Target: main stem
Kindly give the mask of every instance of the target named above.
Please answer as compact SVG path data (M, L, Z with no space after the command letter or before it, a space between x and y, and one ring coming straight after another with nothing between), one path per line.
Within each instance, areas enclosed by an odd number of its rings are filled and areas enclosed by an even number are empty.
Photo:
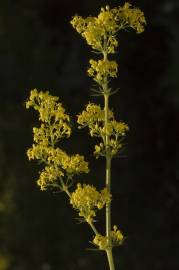
M114 262L113 257L112 251L111 234L111 202L110 202L106 204L106 234L108 241L108 247L106 251L109 264L110 270L115 270ZM106 131L105 141L106 155L106 187L109 193L111 193L111 159L109 151L109 136ZM105 95L104 93L105 108L104 106L105 114L105 127L107 127L109 119L109 103L108 105L109 99L109 95L107 92Z
M106 187L109 193L111 193L111 159L109 156L109 148L108 150L109 144L109 137L106 133L105 139L106 161ZM111 203L107 203L106 208L106 235L110 241L111 223ZM104 106L105 114L105 127L107 127L109 116L108 118L109 111L109 107L108 103L109 97L107 93L105 96L104 94L105 104L105 108ZM111 244L110 242L109 244Z

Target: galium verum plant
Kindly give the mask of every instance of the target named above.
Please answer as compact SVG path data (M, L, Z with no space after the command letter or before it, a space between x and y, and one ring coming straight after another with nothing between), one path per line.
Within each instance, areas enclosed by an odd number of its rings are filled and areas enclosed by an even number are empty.
M32 90L29 98L26 103L27 108L33 107L39 114L39 120L42 125L33 128L34 140L32 147L28 149L27 154L30 160L36 159L43 163L44 167L39 176L37 183L43 191L49 188L58 189L66 193L73 208L77 211L79 215L91 228L93 232L93 238L91 242L100 250L106 251L110 270L116 270L113 259L112 248L123 243L124 237L122 233L116 225L111 226L111 202L112 198L111 187L111 163L112 159L119 155L123 145L123 140L129 129L128 125L121 121L117 121L112 110L109 108L109 97L115 93L110 86L111 79L117 77L118 65L115 60L111 60L110 55L117 53L118 43L117 35L119 31L132 28L139 34L144 31L144 27L146 22L143 12L137 8L133 8L128 2L123 5L113 8L107 6L101 9L97 17L91 17L83 18L77 15L72 18L71 23L74 28L86 41L88 45L92 47L93 51L99 55L99 59L91 59L89 62L88 74L95 82L96 87L94 91L96 95L103 96L104 100L104 107L93 103L87 104L85 110L78 114L77 121L79 128L88 127L91 137L97 137L99 142L94 149L95 158L104 157L106 162L106 177L103 190L98 191L93 185L77 183L75 190L74 188L75 180L80 173L89 173L88 163L83 156L78 154L70 155L60 148L60 141L65 138L69 138L71 134L70 118L60 102L58 97L50 95L49 92L44 92L36 90ZM106 232L104 236L96 227L95 220L98 211L105 208L106 212Z

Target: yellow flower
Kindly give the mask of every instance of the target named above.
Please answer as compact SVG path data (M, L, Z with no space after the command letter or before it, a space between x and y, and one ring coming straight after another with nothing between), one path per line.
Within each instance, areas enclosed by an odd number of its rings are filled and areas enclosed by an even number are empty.
M37 179L37 183L41 188L41 190L46 190L48 186L52 186L52 187L56 185L57 184L56 180L59 179L59 178L64 176L64 174L59 168L52 166L46 166L44 170L42 170L41 174L40 172L40 176L38 180Z
M111 198L112 196L109 192L107 188L106 187L102 190L101 191L101 200L103 203L104 204L110 203L111 202Z
M136 8L132 8L131 4L125 2L124 6L119 6L115 8L110 9L108 5L104 8L101 8L100 13L95 17L87 17L86 19L76 15L72 18L71 23L72 25L82 37L86 39L88 45L90 45L93 49L103 53L104 51L108 53L115 53L118 43L116 39L116 35L119 30L125 29L130 27L134 29L138 33L144 32L144 27L146 23L145 19L144 14L140 9Z
M95 149L94 154L96 157L97 158L99 158L99 156L105 156L105 148L104 143L100 143L99 145L95 145Z
M101 250L106 250L108 248L108 244L107 237L105 236L103 236L99 234L98 234L94 237L93 242L96 246L99 246L97 247Z
M84 157L79 155L80 154L75 154L77 155L67 156L62 160L62 165L63 169L68 173L66 174L70 174L72 175L82 173L88 173L89 171L88 167L88 163L84 160Z
M101 107L102 106L91 103L90 103L86 106L86 110L85 110L80 114L78 115L77 119L77 123L81 125L79 126L82 127L88 126L90 130L90 134L92 137L95 136L100 137L102 133L102 129L104 125L105 119L105 113L103 109L101 109ZM113 117L113 113L110 109L109 111L109 119L112 119Z
M117 227L118 226L114 225L113 230L111 232L111 236L112 244L111 242L112 247L120 245L124 242L123 241L124 238L121 232ZM108 237L106 236L100 235L102 234L98 234L94 237L93 242L100 250L107 250L108 248Z
M123 243L124 237L121 232L117 227L115 224L113 227L113 231L111 231L112 245L115 246L121 245Z
M98 209L102 209L106 203L107 203L111 200L111 196L105 187L101 192L97 192L96 188L90 185L82 184L84 185L79 184L78 182L76 190L72 193L70 202L73 206L73 208L77 209L79 212L79 216L80 216L84 217L87 222L92 222L95 216L96 216L96 212L94 212Z
M97 105L93 103L89 103L86 107L86 110L79 114L77 119L77 123L83 126L84 124L84 126L88 123L93 123L101 121L104 121L105 113L104 115L104 110L102 110L100 105Z
M43 91L38 92L37 89L35 89L31 91L31 93L29 99L26 103L26 108L28 108L32 107L39 112L39 120L43 122L43 123L40 128L35 128L33 129L34 135L34 141L36 142L45 141L49 140L49 143L54 144L62 138L65 137L69 137L71 133L71 129L69 125L70 118L69 117L65 112L65 110L60 102L59 104L58 101L58 97L53 96L48 93L50 92L41 92Z
M32 159L45 160L43 161L47 160L48 155L49 147L45 146L47 145L44 146L44 145L40 143L38 144L33 144L32 147L27 150L27 155L30 161L31 159L34 160Z
M92 221L96 214L94 210L96 208L97 204L98 201L100 197L100 193L97 191L95 187L88 185L82 185L78 183L77 188L72 194L70 203L74 206L73 207L79 211L79 216L81 216L85 218L88 222Z
M95 149L94 153L97 159L100 156L105 156L106 154L106 150L108 151L108 155L112 156L116 156L119 152L122 147L121 138L125 136L129 128L127 124L121 121L117 121L114 119L114 115L112 111L110 110L109 109L108 122L109 123L105 124L105 114L104 109L101 109L101 107L102 106L91 103L89 103L86 107L86 109L82 113L78 115L77 121L81 128L82 127L88 127L90 131L90 134L93 138L93 136L102 138L102 142L98 143L100 144L95 145ZM107 148L105 146L105 137L108 136L109 138Z
M125 3L121 11L123 18L126 23L126 27L130 27L134 29L135 29L138 34L143 32L144 30L144 26L146 25L146 21L144 15L144 14L140 9L136 8L132 8L132 5L129 3Z
M118 66L116 62L114 61L110 61L106 59L107 60L100 60L96 61L94 60L90 60L91 67L88 70L88 72L89 76L93 77L95 81L99 83L100 85L104 83L104 79L105 80L111 77L117 77Z
M46 189L48 186L61 187L61 180L63 176L66 182L70 178L71 180L74 175L82 173L89 173L88 164L84 159L84 157L78 154L70 156L65 152L60 149L56 144L64 137L69 137L71 133L71 129L69 124L70 118L66 113L61 103L58 103L58 97L55 97L49 94L49 92L39 92L35 89L31 91L29 99L26 103L26 108L32 107L39 112L39 120L42 122L40 127L33 127L34 139L34 143L31 148L28 149L27 154L29 159L37 159L46 164L45 168L41 173L38 181L38 185L40 185L42 190Z
M38 110L40 115L39 118L42 122L49 122L56 112L58 108L59 109L64 112L64 110L60 103L57 103L57 102L59 98L54 96L49 95L49 92L41 92L43 91L38 92L37 89L33 89L35 90L31 90L30 96L28 101L26 103L26 108L34 107L35 110ZM64 118L66 119L69 118L64 115L65 116Z
M116 135L117 136L124 136L129 129L128 125L125 123L120 121L120 122L115 121L117 120L113 120L112 119L111 124L113 127L114 132Z

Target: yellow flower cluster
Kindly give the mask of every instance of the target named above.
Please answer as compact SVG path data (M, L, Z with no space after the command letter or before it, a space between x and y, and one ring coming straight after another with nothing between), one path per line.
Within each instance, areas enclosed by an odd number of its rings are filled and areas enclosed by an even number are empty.
M109 78L110 77L117 77L118 66L116 62L114 61L109 61L108 59L104 60L100 60L96 61L91 59L90 62L91 66L88 70L88 72L89 76L94 78L95 81L101 85L104 84L104 80Z
M124 6L120 6L116 8L111 8L107 5L105 8L101 8L101 10L97 17L88 17L84 19L80 16L74 16L71 22L72 26L82 35L82 37L86 39L88 45L92 46L93 49L101 52L114 53L118 44L116 39L116 35L119 30L129 28L133 28L138 33L144 32L144 26L146 22L143 12L137 8L132 8L131 4L125 2Z
M65 171L67 172L68 176L81 173L88 173L89 171L88 167L88 163L84 160L84 157L78 154L70 156L67 155L63 158L62 162L62 166Z
M102 128L100 128L100 133L102 137L106 135L111 136L113 135L114 137L125 136L127 130L128 132L129 128L126 123L120 122L115 121L117 120L112 120L108 122L107 125L106 125Z
M70 156L59 148L46 147L39 145L33 145L33 147L29 149L27 153L30 160L31 159L37 159L44 162L47 166L45 168L40 174L39 178L37 182L38 184L41 188L41 190L45 190L48 186L60 187L60 181L61 177L65 177L67 179L72 179L73 176L82 173L89 173L88 164L84 159L84 157L78 154Z
M39 112L39 119L42 123L41 127L39 128L35 128L33 129L34 137L34 141L37 143L42 142L46 144L48 140L51 144L53 144L57 143L61 138L65 137L69 137L71 133L71 129L69 125L70 119L70 117L65 113L65 109L63 108L62 104L58 102L59 98L55 96L50 95L48 91L46 92L41 92L43 91L38 92L37 89L35 89L31 91L29 99L26 103L26 107L27 109L31 107L32 107Z
M131 27L132 28L139 34L143 32L144 31L144 27L146 24L146 20L144 14L140 9L136 8L132 8L132 5L129 3L125 3L122 9L121 8L121 12L123 19L119 18L119 21L123 21L125 28Z
M102 142L98 145L95 146L95 151L94 153L97 157L106 155L105 139L106 135L109 136L108 145L108 154L112 156L113 156L117 155L119 151L122 147L121 138L124 137L129 129L128 125L123 122L119 122L114 119L113 111L109 111L109 120L107 124L105 126L105 114L104 110L101 109L100 105L97 105L90 103L86 106L86 110L80 114L79 113L77 121L81 128L82 127L88 126L90 133L91 136L101 137L102 138Z
M113 230L111 232L111 245L112 247L121 245L123 241L124 238L121 232L117 227L115 224L113 227ZM94 236L93 243L101 250L107 250L108 248L108 237L106 236L100 235L102 234L98 234Z
M52 166L48 165L50 166L46 166L40 173L39 180L38 178L37 183L41 188L41 190L46 190L48 186L56 187L60 187L60 185L58 185L58 180L65 175L64 174L58 167Z
M48 147L42 143L38 143L40 144L32 144L32 147L27 150L27 155L29 159L29 160L33 160L35 159L39 160L43 161L42 160L46 161L48 157L48 152L50 151L50 147Z
M51 96L48 92L38 92L36 89L31 91L30 97L26 104L26 108L32 107L39 112L39 119L42 123L39 128L35 127L33 128L34 138L34 143L31 148L28 149L27 154L29 159L37 159L46 164L46 168L41 171L39 178L37 182L40 186L41 190L45 190L49 186L57 187L62 188L61 183L62 177L65 177L66 181L67 181L77 174L89 172L88 163L84 159L84 157L78 154L70 156L65 152L60 149L56 144L64 137L69 137L71 133L71 129L69 125L70 118L66 113L61 103L58 103L58 97Z
M101 250L107 250L108 246L108 241L106 240L108 240L107 236L103 236L99 234L98 234L94 237L93 242L96 246L99 246L97 247Z
M122 149L123 146L121 142L116 139L115 140L111 138L110 137L107 147L108 155L111 157L115 156L119 153L120 149ZM94 154L96 157L97 158L99 158L99 156L106 156L106 149L104 143L99 143L99 145L95 145L95 149Z
M89 103L86 107L86 110L82 111L82 113L78 115L77 122L80 126L81 127L83 127L88 126L90 130L90 134L92 137L95 136L101 136L100 133L101 127L103 127L105 120L105 113L103 109L101 109L101 106L93 103ZM109 119L112 119L114 116L112 111L109 111Z
M96 188L90 185L82 184L84 185L79 184L78 182L76 190L71 194L71 199L70 203L74 206L72 207L76 209L79 211L79 216L83 217L88 223L92 222L95 216L96 216L96 212L94 212L98 209L102 209L107 202L108 204L111 200L111 196L106 188L105 188L100 192L97 191Z
M116 225L113 226L113 231L111 231L112 246L116 246L121 245L124 239L124 237L120 230L118 229Z
M32 107L39 112L39 120L46 123L50 123L52 121L59 124L62 123L63 125L65 121L66 122L68 123L70 120L69 116L65 113L65 109L63 108L62 104L58 102L59 98L55 96L50 95L48 91L45 92L41 91L39 93L37 89L35 89L31 91L29 99L26 103L26 107L27 109L31 107ZM70 134L70 129L69 132Z

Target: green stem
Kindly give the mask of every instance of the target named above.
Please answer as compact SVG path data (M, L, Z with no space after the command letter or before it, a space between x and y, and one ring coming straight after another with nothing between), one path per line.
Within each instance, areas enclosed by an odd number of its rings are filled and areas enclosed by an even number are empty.
M71 194L67 188L64 190L70 199L71 199Z
M107 249L106 252L107 256L110 269L111 270L115 270L114 262L113 258L112 249L110 248L111 249Z
M88 222L88 223L92 229L96 236L98 233L98 232L96 228L92 222Z
M111 202L110 202L106 204L106 234L108 241L108 247L106 251L109 264L110 270L115 270L112 251L111 231ZM105 138L105 142L106 158L106 187L109 193L111 193L111 159L109 151L109 136L106 132ZM109 95L108 93L104 95L105 105L104 109L105 111L105 126L106 128L109 120ZM106 88L107 90L107 87Z
M111 236L110 238L111 230L111 204L110 202L106 204L106 235L108 239L108 245L111 246ZM112 193L110 192L111 190L111 182L110 184L111 180L110 178L111 172L111 162L109 158L106 158L106 187L109 193Z
M109 152L108 148L109 142L109 135L106 134L105 137L105 141L106 159L106 187L109 193L110 193L111 189L111 160L109 156ZM109 245L111 244L110 241L111 223L111 204L110 202L106 204L106 235L108 239L109 243ZM104 96L105 100L105 108L104 106L105 114L105 125L106 127L108 123L108 119L109 107L108 102L109 96L107 95Z

